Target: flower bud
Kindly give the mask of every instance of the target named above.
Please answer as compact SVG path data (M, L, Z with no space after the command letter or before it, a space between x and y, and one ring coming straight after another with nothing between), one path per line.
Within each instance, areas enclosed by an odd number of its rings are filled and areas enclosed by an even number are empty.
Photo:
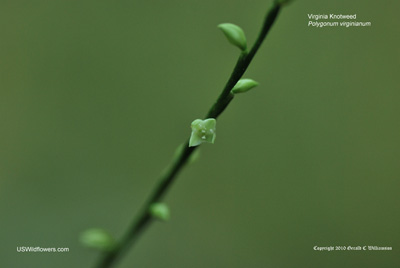
M193 152L192 152L187 161L187 164L192 164L198 161L200 157L200 149L198 149ZM181 143L176 149L174 153L174 159L177 159L182 153L185 149L186 145L186 143Z
M153 203L150 207L150 214L155 218L160 220L165 221L169 220L170 216L170 212L168 207L166 204L162 203Z
M216 120L213 118L203 120L199 119L194 120L191 124L192 131L191 136L189 142L189 147L197 146L204 142L213 143L216 137Z
M115 243L113 238L108 232L103 229L97 228L93 228L85 231L81 234L80 239L81 243L88 247L103 251L107 251L112 249Z
M245 79L240 79L236 84L231 91L233 94L242 93L246 92L255 87L259 85L259 83L251 79L249 79L243 78Z
M218 24L218 28L220 28L230 43L236 46L242 50L242 51L246 51L247 47L247 44L246 37L243 30L239 27L239 26L229 23Z

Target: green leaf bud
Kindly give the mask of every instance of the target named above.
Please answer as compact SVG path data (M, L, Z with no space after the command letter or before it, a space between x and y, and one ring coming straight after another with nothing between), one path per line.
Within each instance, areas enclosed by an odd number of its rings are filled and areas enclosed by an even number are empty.
M255 87L259 85L259 83L251 79L249 79L243 78L245 79L240 79L236 84L231 91L233 94L242 93L246 92Z
M170 212L168 207L166 204L162 203L153 203L150 207L150 214L155 218L160 220L165 221L169 220L170 216Z
M93 228L85 231L81 234L80 238L80 242L87 247L92 248L103 251L108 251L112 249L114 247L115 241L111 235L108 232L103 229L97 228Z
M239 26L229 23L218 24L218 28L221 29L224 34L230 43L241 49L242 51L246 51L247 47L247 43L245 33Z
M216 120L213 118L203 120L199 119L194 120L191 124L192 131L191 136L189 142L189 147L197 146L204 142L213 143L214 143L216 136Z

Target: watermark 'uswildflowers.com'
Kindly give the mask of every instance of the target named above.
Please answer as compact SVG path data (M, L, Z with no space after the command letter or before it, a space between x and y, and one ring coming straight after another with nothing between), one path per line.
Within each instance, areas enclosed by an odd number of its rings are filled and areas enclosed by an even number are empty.
M23 246L21 247L17 247L17 252L22 253L62 253L69 252L69 248L64 248L46 247L34 247L30 246L30 247Z

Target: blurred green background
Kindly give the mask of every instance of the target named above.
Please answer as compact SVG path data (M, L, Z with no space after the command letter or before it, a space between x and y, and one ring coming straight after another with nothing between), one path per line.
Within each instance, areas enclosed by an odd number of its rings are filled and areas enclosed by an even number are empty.
M200 160L183 171L166 198L172 212L171 222L153 224L118 267L246 268L251 267L400 267L400 223L399 201L400 175L400 104L399 1L302 1L298 0L283 10L277 22L245 75L261 82L258 88L237 97L218 122L218 135L215 144L202 146ZM190 135L190 123L194 119L203 117L220 92L232 69L239 51L228 43L216 26L220 23L231 22L242 26L251 45L272 1L251 0L245 1L11 1L1 0L0 5L0 123L0 190L1 236L0 267L91 267L98 258L98 253L80 246L78 239L80 232L91 227L107 228L116 238L121 236L157 181L157 176L170 161L176 147ZM359 21L372 21L372 28L307 28L308 13L332 13L357 14ZM392 246L394 251L315 252L313 246ZM17 253L18 246L69 247L70 253Z

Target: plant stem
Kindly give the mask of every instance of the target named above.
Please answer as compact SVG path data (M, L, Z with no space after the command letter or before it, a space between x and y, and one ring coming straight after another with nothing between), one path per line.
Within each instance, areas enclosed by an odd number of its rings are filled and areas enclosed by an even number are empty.
M105 252L100 261L95 267L100 268L106 268L110 267L118 261L134 243L139 237L142 232L149 226L152 221L152 217L149 212L149 209L152 204L160 201L171 186L178 174L182 169L190 156L198 147L189 147L189 141L186 141L185 147L173 162L166 173L161 177L159 182L155 189L130 227L127 232L119 242L111 251ZM275 2L267 15L261 30L250 52L243 52L240 56L233 71L222 92L215 103L208 112L205 118L216 118L222 113L232 100L234 96L231 92L232 89L244 73L264 40L276 19L281 8L280 4Z

